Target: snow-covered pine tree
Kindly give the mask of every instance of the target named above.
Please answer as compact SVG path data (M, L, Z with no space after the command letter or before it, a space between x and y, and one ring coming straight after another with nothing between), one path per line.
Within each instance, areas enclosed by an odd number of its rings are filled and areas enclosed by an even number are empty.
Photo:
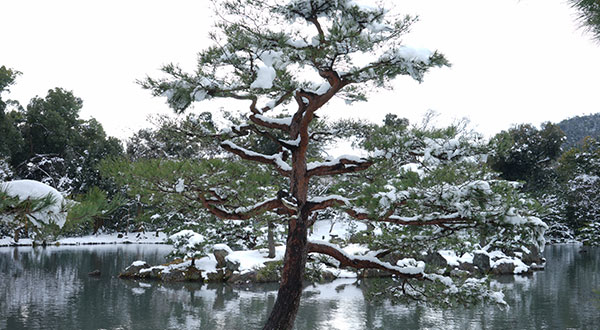
M576 238L585 244L594 245L599 245L600 239L600 226L598 220L600 216L600 143L598 140L591 138L586 138L581 146L575 147L564 153L559 161L558 171L561 177L562 194L560 195L563 205L562 220L569 228L575 232Z
M366 5L356 0L251 0L216 1L216 12L221 19L211 35L214 45L199 53L198 67L192 75L173 65L164 66L165 78L148 78L140 83L156 96L164 96L175 111L184 112L193 102L221 98L248 101L248 121L221 133L220 137L228 136L219 146L244 160L272 167L279 176L287 181L287 189L264 189L265 200L249 205L233 205L235 201L248 201L225 182L196 191L204 208L221 219L246 220L260 213L271 212L287 216L288 237L280 286L275 304L264 329L292 329L302 293L302 280L308 253L320 253L336 260L341 267L371 268L389 271L401 279L429 279L447 283L445 278L424 274L424 262L406 258L395 265L379 260L376 256L351 256L332 243L308 241L308 230L314 224L317 212L337 207L353 218L385 225L415 228L434 228L429 234L445 230L451 233L468 226L483 224L485 234L493 225L492 218L505 225L544 227L539 219L522 216L519 209L510 206L507 196L518 202L520 197L510 193L510 185L501 183L497 185L484 180L449 180L463 174L451 172L451 166L424 178L430 183L451 181L456 184L440 184L434 189L406 192L397 188L419 179L410 173L407 180L392 181L387 185L368 177L348 192L350 198L326 191L324 195L314 195L313 185L322 180L334 181L336 177L347 180L374 167L379 162L397 162L389 169L398 177L407 174L398 168L414 157L429 166L451 159L469 160L469 156L460 152L461 141L433 135L421 138L422 145L390 145L405 139L401 135L388 141L383 136L378 141L387 143L391 148L371 148L371 157L342 156L334 159L310 159L307 155L311 145L318 144L322 135L310 128L317 112L335 97L340 97L348 102L365 101L369 90L376 88L389 88L393 79L406 75L420 82L429 68L449 65L441 53L404 46L401 39L415 21L414 17L402 16L381 6ZM256 134L270 139L278 145L279 152L274 154L260 153L244 144L246 134ZM257 186L249 176L234 180L235 185ZM291 116L279 117L285 107L293 107ZM494 212L486 213L486 202L495 205ZM386 166L378 166L375 171L385 171ZM533 235L538 239L540 230L533 230ZM351 185L336 190L341 193ZM219 169L228 169L220 163Z

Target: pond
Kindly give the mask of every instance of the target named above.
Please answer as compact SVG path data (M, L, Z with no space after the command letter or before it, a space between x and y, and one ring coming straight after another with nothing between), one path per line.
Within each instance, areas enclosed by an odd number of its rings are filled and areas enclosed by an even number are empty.
M141 282L117 279L116 274L135 260L142 259L152 263L163 262L171 247L161 245L96 245L92 246L33 248L28 247L0 248L0 329L204 329L243 330L260 329L275 299L277 285L255 285L244 287L183 283L165 284L157 282ZM297 330L320 329L571 329L600 329L600 248L591 248L582 253L579 246L572 245L546 246L547 269L527 277L509 276L494 279L495 284L503 286L510 308L504 309L494 306L478 306L467 308L439 309L420 306L393 305L388 302L370 303L363 298L362 287L355 285L355 279L342 279L323 285L306 287L296 325ZM101 270L101 277L90 277L87 273L96 269Z

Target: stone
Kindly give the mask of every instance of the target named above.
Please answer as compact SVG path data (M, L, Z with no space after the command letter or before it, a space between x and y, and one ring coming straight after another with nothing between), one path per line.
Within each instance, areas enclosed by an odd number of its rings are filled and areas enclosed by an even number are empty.
M466 278L470 276L470 272L465 270L458 269L454 269L450 271L450 276L455 277L461 277Z
M491 268L490 259L488 255L484 253L480 253L476 252L474 254L473 261L473 265L476 267L484 273L488 273L489 272Z
M88 276L97 277L101 275L101 271L97 269L95 270L94 270L88 273Z
M521 260L527 265L536 264L540 265L544 263L546 261L545 260L542 256L538 248L534 245L529 245L531 246L527 246L527 250L524 250L522 256Z
M229 277L227 281L228 283L237 284L243 284L256 281L256 278L257 272L253 271L252 271L242 274L233 274Z
M203 279L201 271L194 267L191 266L184 269L172 269L167 272L161 272L160 275L161 280L165 282L173 282L196 281L202 281Z
M223 271L222 269L218 269L216 272L212 272L208 273L205 274L208 282L222 282L225 280L225 276Z
M503 262L498 264L492 269L492 273L496 275L504 275L513 274L515 269L515 264L511 262Z
M332 272L328 271L323 271L321 274L321 279L326 282L330 282L336 279L337 278Z
M236 260L232 260L228 258L226 258L225 261L225 267L227 270L228 271L233 273L239 271L240 263L240 262Z
M226 267L226 258L229 254L229 252L227 250L223 249L214 249L213 253L217 262L217 268L222 268Z
M162 272L161 275L161 280L165 282L181 282L185 281L185 277L184 273L185 272L172 270L168 272Z
M544 270L545 268L545 262L544 264L540 264L532 263L530 266L530 270L535 271Z
M476 268L472 263L464 262L459 262L459 269L465 271L472 273L474 273L476 269Z
M429 253L423 258L426 263L436 267L448 267L448 264L446 259L438 252L432 252L434 253Z
M119 274L119 277L123 277L128 278L135 277L139 276L139 271L142 269L151 267L146 263L144 262L142 263L135 263L126 268L124 271Z
M202 271L194 267L189 267L185 272L184 274L186 282L187 281L203 281L202 272Z
M151 267L149 271L144 271L143 273L140 269L139 276L140 278L155 279L160 279L161 277L162 268L160 267Z

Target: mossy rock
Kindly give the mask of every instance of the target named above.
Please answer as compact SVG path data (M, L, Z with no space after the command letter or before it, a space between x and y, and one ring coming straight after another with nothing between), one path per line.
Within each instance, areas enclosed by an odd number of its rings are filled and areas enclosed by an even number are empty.
M168 272L160 272L160 280L167 282L174 282L197 281L203 281L202 272L194 267L190 266L184 269L172 269Z
M133 264L129 266L122 272L118 275L119 277L124 278L136 278L140 277L140 275L139 271L142 269L148 268L150 267L147 263L143 262L145 263L138 265L133 265Z

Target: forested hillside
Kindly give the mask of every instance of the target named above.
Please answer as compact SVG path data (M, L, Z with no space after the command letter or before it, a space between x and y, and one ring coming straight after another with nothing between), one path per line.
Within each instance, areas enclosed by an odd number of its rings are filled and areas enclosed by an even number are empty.
M565 143L562 147L566 150L578 144L581 145L585 137L589 136L597 139L600 135L600 112L595 114L593 114L582 116L578 116L563 120L557 124L563 131L565 133L566 139Z

